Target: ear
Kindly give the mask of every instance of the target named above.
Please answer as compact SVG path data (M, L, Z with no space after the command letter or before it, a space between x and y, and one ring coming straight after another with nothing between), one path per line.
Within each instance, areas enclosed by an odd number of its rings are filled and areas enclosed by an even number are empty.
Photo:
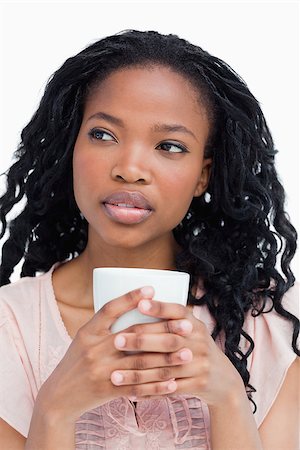
M212 159L210 158L206 158L204 159L203 160L202 171L198 180L194 194L194 197L198 197L202 195L202 194L207 188L209 182L211 171L212 163Z

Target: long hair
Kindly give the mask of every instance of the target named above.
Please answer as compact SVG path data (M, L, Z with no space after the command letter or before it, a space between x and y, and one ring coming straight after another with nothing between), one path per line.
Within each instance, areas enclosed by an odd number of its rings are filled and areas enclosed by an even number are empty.
M205 156L213 159L212 171L207 192L200 197L194 198L185 217L173 232L182 249L177 258L178 270L188 270L193 284L202 279L205 294L199 300L190 294L189 303L207 306L216 322L212 335L214 339L222 332L225 338L225 353L240 373L250 398L253 388L249 383L249 374L246 364L255 344L243 328L246 313L257 315L265 313L267 299L271 299L274 310L293 324L292 347L297 354L296 340L299 333L299 320L282 307L282 295L294 284L295 278L289 266L296 249L297 234L284 209L285 194L274 167L275 150L272 138L259 104L244 82L227 64L200 48L173 34L163 35L153 31L144 32L129 30L97 41L66 61L50 78L37 111L22 132L20 144L14 154L16 160L7 172L7 189L0 199L2 230L1 239L8 227L9 235L3 246L0 270L0 285L8 284L15 266L24 258L20 276L34 276L39 272L46 272L54 263L78 256L86 248L88 224L76 205L73 190L72 158L74 145L80 128L86 98L100 82L115 70L128 67L156 65L165 66L182 75L197 88L202 103L206 108L211 127L211 133L205 149ZM20 200L25 200L23 209L13 220L7 221L7 214ZM242 336L249 344L244 354L239 345ZM281 249L281 275L275 267Z

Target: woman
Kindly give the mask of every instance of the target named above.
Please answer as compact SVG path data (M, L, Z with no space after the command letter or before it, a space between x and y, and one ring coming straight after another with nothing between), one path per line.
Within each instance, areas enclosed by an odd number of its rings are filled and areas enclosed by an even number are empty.
M285 195L274 168L275 151L270 133L258 103L242 80L222 61L177 36L151 32L127 31L98 41L64 63L49 82L38 110L22 134L22 142L16 153L17 160L8 173L8 188L1 200L2 237L6 228L6 214L26 195L26 208L10 223L10 235L3 247L1 271L1 322L2 400L0 410L0 446L18 449L128 449L132 447L151 449L297 449L297 378L299 363L296 342L299 330L294 279L289 265L296 249L296 232L284 213ZM188 306L151 302L153 291L150 285L113 300L95 315L93 310L92 269L105 266L138 267L188 271L192 277ZM136 306L143 312L164 319L158 323L132 327L114 336L109 329L116 318ZM21 280L10 285L10 274L23 256ZM282 275L275 268L278 246L276 236L285 248L281 259ZM125 354L129 350L140 350L140 354Z

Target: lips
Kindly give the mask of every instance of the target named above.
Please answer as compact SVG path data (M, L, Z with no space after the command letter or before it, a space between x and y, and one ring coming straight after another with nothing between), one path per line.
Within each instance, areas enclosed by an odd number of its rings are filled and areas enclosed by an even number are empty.
M134 192L120 191L115 193L114 193L105 198L106 199L102 202L114 205L127 205L132 207L144 209L148 210L152 210L153 208L152 207L145 197L139 192Z
M104 211L108 217L114 221L125 224L132 224L139 223L145 220L153 211L153 207L145 197L139 192L134 192L120 191L112 194L105 198L103 202Z

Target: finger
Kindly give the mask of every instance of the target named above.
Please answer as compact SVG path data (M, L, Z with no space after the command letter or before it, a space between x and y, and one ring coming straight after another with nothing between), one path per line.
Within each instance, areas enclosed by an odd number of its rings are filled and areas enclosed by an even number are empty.
M138 304L138 308L141 313L160 318L165 319L179 319L188 318L190 315L188 308L182 305L175 303L170 303L162 302L155 300L142 299Z
M135 333L140 334L145 333L143 334L152 333L170 333L184 335L190 335L193 329L193 325L191 321L187 319L180 320L166 320L158 322L133 325L122 331L125 333Z
M204 378L204 381L195 374L190 377L180 378L176 379L177 388L176 391L177 393L184 394L188 393L194 396L199 398L201 395L201 391L206 392L207 391L207 387ZM206 389L201 390L204 385Z
M143 370L162 367L171 366L182 365L191 362L193 359L193 353L188 347L184 347L176 352L168 353L158 353L142 352L128 355L122 359L122 369L120 369L120 361L116 361L115 369L119 372L121 370Z
M110 301L103 306L93 317L88 323L87 326L90 331L97 333L97 331L109 330L110 326L113 324L116 319L126 312L133 309L137 307L138 302L142 299L151 299L154 294L153 288L149 286L144 287L139 289L133 290L117 298Z
M132 385L129 387L127 386L124 394L123 395L129 397L132 401L136 401L137 398L147 397L160 396L169 394L175 392L177 388L177 384L175 380L171 379L170 380L161 382L152 383L148 383L140 385Z
M191 376L193 377L182 378L178 378L173 381L175 381L177 386L176 389L176 394L186 394L187 392L193 396L200 398L200 394L199 389L196 385L197 381L196 377ZM156 394L152 395L148 395L146 394L142 396L128 396L128 399L132 401L142 401L147 400L160 399L163 394L159 395ZM165 394L172 394L172 392L169 392Z
M182 366L182 361L180 361L181 365L171 366L167 366L145 370L117 370L112 372L111 377L111 381L115 386L125 385L142 384L151 382L166 381L172 378L177 378L190 377L195 375L195 367L191 364Z
M174 334L167 333L153 334L147 334L125 333L122 332L114 338L114 344L117 350L152 352L160 352L158 353L172 352L176 351L183 347L185 343L184 337Z

